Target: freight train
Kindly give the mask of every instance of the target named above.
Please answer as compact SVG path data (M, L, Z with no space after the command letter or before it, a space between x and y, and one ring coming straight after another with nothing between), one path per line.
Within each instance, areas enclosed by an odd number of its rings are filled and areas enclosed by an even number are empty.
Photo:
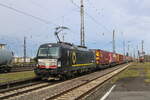
M10 64L11 66L11 62L13 58L13 52L12 52L5 48L5 44L0 44L0 72L9 72L11 68Z
M58 43L49 43L41 45L38 50L36 59L37 63L37 66L34 71L36 75L42 78L47 78L51 77L56 78L62 78L72 76L80 73L87 72L99 69L110 67L121 64L131 61L132 58L130 57L124 56L120 54L110 52L98 49L87 49L86 47L80 46L76 46L72 44L68 43L60 42Z

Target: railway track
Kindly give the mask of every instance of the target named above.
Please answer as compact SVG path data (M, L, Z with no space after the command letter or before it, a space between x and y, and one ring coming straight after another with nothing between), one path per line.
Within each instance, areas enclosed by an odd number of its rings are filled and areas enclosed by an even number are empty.
M26 71L30 71L34 70L34 69L36 65L34 64L30 64L32 65L12 65L11 69L8 71L1 71L0 74L2 74L7 73L5 74L10 73L19 72Z
M26 67L20 66L22 67L16 66L18 67L12 67L12 70L11 68L10 72L7 73L19 72L26 71L30 71L34 70L35 67L33 66L24 66Z
M15 72L26 71L30 71L34 69L36 65L37 64L17 64L19 65L14 64L11 68L11 72Z
M35 84L41 80L37 77L33 78L30 78L18 80L11 81L2 83L0 83L0 93L9 91L10 90L16 89L22 87L30 85Z
M58 83L60 81L56 81L53 80L49 81L38 81L31 83L23 85L13 88L2 90L0 92L0 100L7 99L14 96L18 96L18 95L33 91L37 90L38 89L53 85L54 84Z
M96 72L86 75L69 80L63 82L53 83L44 83L33 86L23 88L23 89L14 90L7 93L1 93L0 96L2 99L19 100L46 100L57 99L57 100L61 99L68 100L72 100L82 98L91 91L95 88L103 83L114 76L115 75L119 73L124 70L124 69L128 67L128 65L124 66L119 66L111 68L97 72Z

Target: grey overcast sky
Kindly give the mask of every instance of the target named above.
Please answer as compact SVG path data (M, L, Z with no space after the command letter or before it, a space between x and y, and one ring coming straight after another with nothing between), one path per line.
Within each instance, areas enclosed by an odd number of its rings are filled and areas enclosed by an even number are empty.
M28 56L35 56L38 46L43 43L52 42L56 42L56 39L54 35L54 28L61 25L66 26L70 28L70 30L65 31L65 41L70 42L76 44L80 44L80 10L78 6L80 5L80 0L0 0L0 43L6 43L10 49L14 51L17 57L23 55L23 37L26 36L27 38L27 46ZM86 45L90 48L98 48L110 51L112 51L112 43L111 45L112 37L112 30L115 29L116 31L116 51L123 54L123 40L126 40L126 48L127 46L127 41L131 41L130 42L130 51L134 52L134 48L136 49L138 44L138 46L141 51L141 40L144 40L144 49L148 54L150 49L149 45L150 43L149 37L150 38L150 8L150 0L84 0L85 8L85 23ZM25 13L24 14L19 13L11 9L16 9ZM30 16L34 16L40 18L45 20L41 21Z

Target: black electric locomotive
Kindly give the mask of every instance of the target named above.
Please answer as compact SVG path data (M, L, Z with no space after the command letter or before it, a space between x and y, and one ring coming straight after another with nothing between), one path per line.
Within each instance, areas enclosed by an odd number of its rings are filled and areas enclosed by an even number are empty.
M94 53L88 49L84 47L81 47L73 45L69 43L60 42L58 43L49 43L41 45L39 48L36 59L37 63L37 66L35 70L34 70L37 76L39 76L43 78L53 77L55 78L59 78L69 76L78 73L95 69L95 60Z

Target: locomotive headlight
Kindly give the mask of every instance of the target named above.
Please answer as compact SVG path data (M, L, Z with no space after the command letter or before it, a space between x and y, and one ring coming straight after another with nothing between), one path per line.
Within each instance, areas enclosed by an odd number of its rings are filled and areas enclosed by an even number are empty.
M46 64L42 62L38 62L39 65L44 65Z
M45 64L44 60L40 59L38 59L38 65L45 65Z
M39 64L36 64L36 66L37 68Z
M90 61L93 63L94 63L94 60Z
M57 66L60 67L61 67L61 61L58 61Z

